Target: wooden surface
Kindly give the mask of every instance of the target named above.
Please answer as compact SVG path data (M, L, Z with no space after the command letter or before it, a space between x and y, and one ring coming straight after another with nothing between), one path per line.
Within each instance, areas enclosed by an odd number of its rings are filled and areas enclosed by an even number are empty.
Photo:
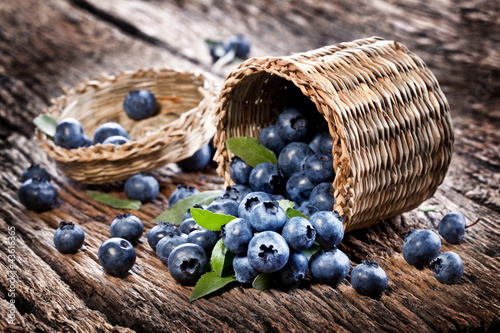
M500 324L499 242L500 180L500 18L498 1L348 1L254 1L235 4L231 1L111 1L5 0L0 3L0 309L0 331L27 332L94 332L255 331L298 332L302 331L409 332L498 331ZM440 205L439 209L429 212L414 210L370 228L348 234L340 248L349 255L353 265L367 258L379 261L390 277L389 287L379 300L357 295L347 279L337 287L315 284L298 289L260 291L239 286L209 298L188 303L192 288L176 284L145 241L136 247L138 259L130 274L123 280L104 274L97 261L97 248L108 237L109 225L116 214L124 212L95 202L85 195L85 189L96 189L123 196L123 183L87 186L70 181L56 169L55 164L38 147L34 139L32 120L56 97L79 81L122 70L163 66L210 71L210 58L203 39L227 38L237 31L246 34L252 42L252 56L281 55L313 49L325 45L375 35L397 40L422 57L437 77L450 103L455 130L455 152L448 175L434 196L423 205ZM411 228L435 228L442 215L453 210L460 210L470 223L480 218L480 222L466 232L465 241L459 245L443 244L443 250L453 250L462 256L466 273L457 285L445 286L436 281L429 270L419 270L406 264L401 254L402 236ZM167 207L167 198L178 183L195 184L200 190L224 188L221 180L210 167L201 173L183 174L172 164L154 173L161 185L159 198L135 212L145 223L147 231L154 225L150 221ZM39 163L49 171L58 192L57 207L48 212L37 214L23 208L17 197L21 172L32 163ZM74 255L61 255L53 247L52 236L60 220L73 220L83 228L87 236L83 249ZM234 68L234 64L212 73L219 82ZM15 305L13 326L6 321L12 299ZM10 267L8 254L14 247L15 260ZM10 287L15 287L15 298L9 296Z

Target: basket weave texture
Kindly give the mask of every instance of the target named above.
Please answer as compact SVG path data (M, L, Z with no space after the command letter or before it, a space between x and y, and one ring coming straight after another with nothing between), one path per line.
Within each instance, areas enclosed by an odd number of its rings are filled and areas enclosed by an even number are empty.
M113 121L122 125L130 135L131 141L123 145L101 144L73 149L66 149L58 146L41 131L37 131L37 139L42 149L55 160L58 167L64 174L75 181L87 184L97 184L124 180L136 173L152 171L170 163L179 161L190 156L204 145L208 143L215 133L215 106L218 91L212 80L206 74L182 72L164 68L159 70L151 69L125 72L115 76L110 75L97 80L83 82L55 100L46 112L59 121L68 117L77 118L81 123L85 132L91 139L98 126L104 123ZM157 115L140 121L130 119L123 109L123 102L128 92L134 88L148 89L155 95L159 108Z
M215 158L219 165L218 171L228 184L232 183L229 173L229 161L232 156L224 144L230 137L251 136L257 138L261 129L274 123L277 115L276 111L296 100L296 95L305 95L314 103L319 113L326 119L329 131L333 138L332 152L336 176L333 185L335 202L333 209L343 217L346 231L360 229L415 208L432 196L445 177L452 155L454 137L448 103L435 77L420 58L400 43L376 37L371 37L283 57L252 58L243 63L227 77L220 94L217 111L217 129L215 144L218 150Z

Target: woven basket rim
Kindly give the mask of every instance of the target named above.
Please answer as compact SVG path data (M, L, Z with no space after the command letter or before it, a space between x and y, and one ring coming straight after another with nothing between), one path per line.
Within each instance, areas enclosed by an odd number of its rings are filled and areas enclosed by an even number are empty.
M154 79L155 75L168 74L174 76L192 77L193 81L198 79L202 84L197 91L203 96L199 104L195 107L182 113L179 118L167 124L161 126L143 136L137 140L133 140L121 145L112 145L94 144L88 147L81 147L74 149L67 149L57 145L43 132L36 128L35 133L39 143L49 156L62 163L70 163L75 162L82 163L103 160L121 160L120 154L109 154L113 152L119 153L144 154L161 149L166 142L170 144L186 137L189 133L183 129L188 118L195 116L200 110L200 104L217 95L219 90L215 81L210 74L200 71L178 70L166 66L158 68L150 68L120 71L116 74L103 74L99 78L82 80L70 89L64 89L64 94L52 99L51 104L44 109L43 113L52 115L64 109L72 99L88 91L95 92L103 88L108 87L125 78L149 78Z

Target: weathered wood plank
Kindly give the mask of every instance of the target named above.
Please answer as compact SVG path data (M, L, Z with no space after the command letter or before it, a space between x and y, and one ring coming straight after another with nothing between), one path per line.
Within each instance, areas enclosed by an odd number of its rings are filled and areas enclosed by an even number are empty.
M492 60L498 53L496 37L478 38L479 34L499 31L498 17L490 14L498 9L495 2L477 1L478 9L464 2L454 9L452 2L441 2L439 6L420 1L395 3L377 1L362 4L344 1L333 4L310 1L303 4L282 1L279 6L263 1L248 3L183 1L172 4L156 1L143 2L140 7L136 1L87 2L139 30L133 31L73 1L67 2L51 0L42 2L6 1L0 5L0 228L3 242L8 226L15 226L19 243L19 300L15 326L8 329L23 331L133 331L144 332L178 331L325 331L410 332L496 330L500 325L499 245L500 233L497 226L499 214L499 100L493 98L498 88L498 63ZM378 260L388 273L391 286L378 301L358 295L347 280L337 287L315 284L300 289L260 291L241 286L193 303L187 302L192 289L175 283L143 238L136 248L138 259L129 276L122 280L106 275L97 262L97 248L108 236L108 228L114 216L121 212L86 198L85 189L92 188L123 195L123 183L89 187L72 182L58 172L53 161L40 151L33 139L31 120L57 95L80 79L131 68L167 65L189 69L206 69L210 63L202 38L229 37L236 27L256 41L253 55L284 54L357 38L365 33L398 39L422 56L438 77L456 110L453 114L456 136L456 152L444 183L426 204L439 204L442 208L432 212L412 211L368 229L348 234L341 247L355 264L366 258ZM458 251L467 267L465 275L458 285L446 286L436 282L429 270L420 271L406 264L401 254L402 237L410 228L435 228L440 217L450 210L461 210L471 222L481 217L481 222L467 232L465 243L458 245L444 244L443 249ZM59 195L57 208L39 215L25 210L17 198L21 172L33 162L41 163L50 172ZM167 197L179 183L194 184L201 190L222 188L221 179L209 168L204 173L182 174L172 165L154 173L161 183L161 193L154 202L143 206L137 214L150 230L154 217L167 207ZM61 255L53 246L52 235L60 220L73 220L85 230L87 237L83 250L74 255ZM3 312L8 301L5 277L7 246L2 242L0 302ZM65 307L68 302L75 305L69 310ZM309 27L313 18L315 29Z

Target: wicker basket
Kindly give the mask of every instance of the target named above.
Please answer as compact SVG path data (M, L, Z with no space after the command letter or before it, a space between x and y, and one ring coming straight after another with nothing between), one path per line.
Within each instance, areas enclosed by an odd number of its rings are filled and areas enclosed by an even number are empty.
M86 134L91 137L98 126L106 122L114 121L124 126L131 138L130 142L119 146L99 144L84 148L66 149L58 146L41 131L37 132L38 141L43 150L56 161L58 168L68 177L78 182L89 184L98 184L123 180L136 173L152 171L169 163L178 161L190 156L204 145L208 143L215 133L215 110L217 95L217 90L212 80L204 74L180 72L169 69L154 70L150 69L130 72L82 83L53 102L46 112L58 120L68 117L76 118L81 122ZM160 108L158 115L139 121L131 120L123 110L123 101L127 93L134 88L148 89L155 95Z
M327 122L329 131L333 138L333 154L336 176L333 184L335 203L333 208L344 218L346 231L367 227L377 222L415 208L425 200L432 196L445 177L452 155L454 137L448 104L434 76L419 57L399 43L374 37L321 48L308 52L283 57L255 58L247 60L227 77L219 97L217 113L217 130L215 141L218 152L215 158L219 164L218 172L230 183L229 166L231 155L224 144L230 137L247 136L258 137L259 130L276 120L276 111L296 99L296 95L304 95L311 100Z

